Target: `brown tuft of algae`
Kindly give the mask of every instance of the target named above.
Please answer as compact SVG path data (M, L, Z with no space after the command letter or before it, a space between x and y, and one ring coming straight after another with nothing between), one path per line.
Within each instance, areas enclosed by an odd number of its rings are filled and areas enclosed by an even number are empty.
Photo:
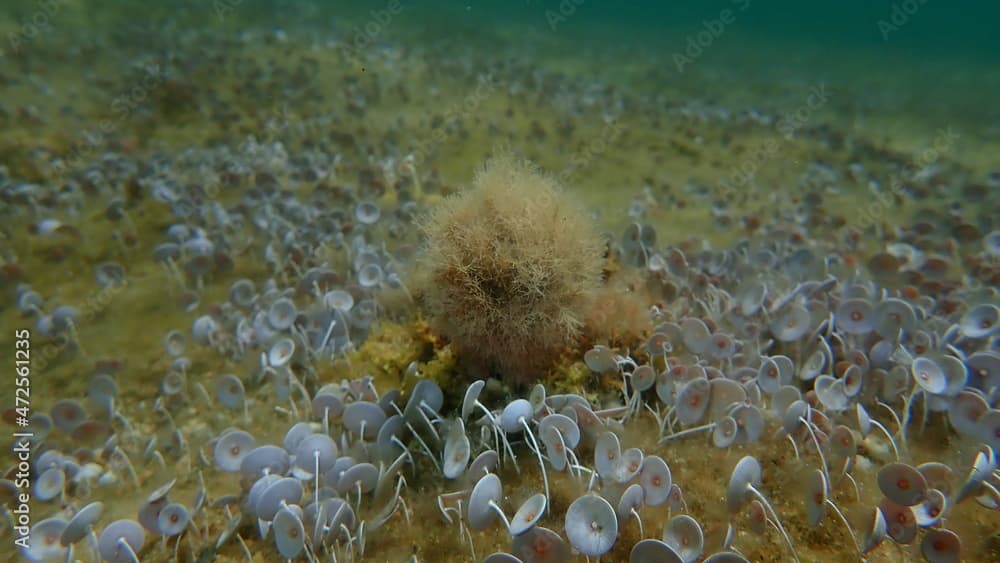
M589 216L577 202L565 194L554 179L544 175L530 164L505 155L489 160L476 176L470 189L445 199L421 225L427 240L416 276L419 296L433 328L449 340L463 368L474 377L498 375L508 383L523 384L532 382L558 361L567 347L573 344L583 328L587 311L600 284L604 245Z

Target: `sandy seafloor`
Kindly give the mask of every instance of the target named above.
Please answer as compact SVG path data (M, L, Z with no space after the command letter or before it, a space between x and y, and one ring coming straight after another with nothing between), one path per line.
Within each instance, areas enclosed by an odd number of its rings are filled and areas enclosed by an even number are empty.
M951 200L962 200L961 187L1000 171L1000 65L943 52L914 54L888 49L811 46L755 35L734 25L680 73L670 57L698 27L664 27L664 43L583 41L580 36L601 34L601 27L548 30L542 10L530 31L505 21L488 30L464 24L460 11L438 21L404 11L379 29L355 60L345 56L342 44L371 19L363 10L336 18L325 12L281 13L280 25L260 25L272 13L237 4L221 19L208 7L152 8L116 3L114 11L68 0L46 15L48 23L16 53L5 45L0 63L0 160L10 176L29 181L50 181L53 173L40 167L39 150L63 154L107 119L111 130L106 146L84 150L84 159L110 149L137 156L245 141L248 137L285 142L290 154L324 134L380 159L388 146L431 146L425 165L435 178L426 191L427 205L467 184L482 160L503 146L562 176L567 189L591 210L600 229L620 236L631 200L647 191L655 200L644 220L656 227L659 244L727 245L749 235L739 224L743 216L771 217L793 206L809 165L822 162L842 171L853 161L877 172L890 161L940 165L943 183L955 178ZM137 240L127 249L110 236L123 225L106 221L103 202L94 200L75 218L60 217L80 229L79 239L46 239L30 232L34 217L3 213L0 246L4 261L20 264L21 278L50 300L94 308L79 333L87 356L34 339L33 350L48 354L33 374L33 409L44 410L59 398L83 398L96 358L121 358L121 407L136 426L150 431L159 424L150 407L168 363L159 341L168 329L187 330L194 317L175 306L175 289L150 254L172 217L164 207L146 197L129 205ZM643 420L625 435L623 444L663 455L684 490L690 513L705 525L708 546L717 546L725 518L724 493L730 467L745 454L758 455L765 468L764 484L804 561L856 561L843 527L829 515L817 529L808 528L798 490L805 465L771 442L716 451L698 437L657 447L651 421ZM463 561L470 557L455 528L440 523L433 495L453 486L419 475L409 478L410 525L398 515L368 541L366 561ZM400 325L389 319L352 361L355 371L372 373L380 390L400 385L399 369L423 354L405 317ZM966 539L966 561L999 560L1000 516L966 502L953 512L948 525ZM816 225L809 237L841 237L874 202L867 187L845 180L823 196L822 208L840 226ZM913 462L940 460L965 468L973 451L946 429L939 415L912 449ZM169 478L151 463L136 463L144 490L136 494L126 483L93 496L107 503L103 522L132 516L142 496ZM265 263L253 253L236 258L233 271L206 280L200 306L224 299L230 282L241 277L262 280L270 274ZM879 494L873 472L855 471L864 501L842 486L834 494L857 530ZM265 405L267 390L252 391L251 429L260 441L280 442L285 427ZM713 196L740 165L756 168L753 179L736 189L728 208L733 224L721 227L710 211ZM940 209L950 201L905 195L876 217L888 230L926 209ZM740 531L735 544L752 561L781 561L788 553L771 529L764 538ZM13 350L13 329L33 326L14 306L14 281L3 281L0 350ZM520 474L503 470L508 506L515 507L540 486L537 464L526 463ZM125 264L129 284L108 296L94 283L93 266L108 259ZM173 412L182 429L228 426L194 399ZM192 350L193 375L254 369L256 358L229 366L209 350ZM32 3L0 12L0 38L19 32L40 7ZM508 537L499 525L474 536L477 556L508 548ZM204 473L210 499L239 492L235 479L209 468ZM887 542L869 556L870 561L917 560L918 545L896 547ZM965 205L967 218L998 216L996 191ZM577 493L565 479L554 479L552 513L561 515ZM241 531L257 561L276 561L277 553L248 527ZM639 531L626 525L616 548L602 560L624 561ZM646 537L659 537L667 510L645 509ZM186 472L171 495L189 502L197 482ZM169 553L148 537L143 561L169 560ZM152 63L169 68L169 77L144 81L143 66ZM218 561L242 561L242 553L232 541L217 552ZM0 531L0 559L11 555L11 530ZM3 374L0 405L11 404L12 387ZM797 111L804 117L790 136L782 124ZM367 93L360 109L349 100L354 86ZM879 243L865 239L857 253L862 261ZM544 93L531 92L533 74L545 77ZM450 126L440 137L431 120L437 114ZM35 504L36 519L54 511L52 504ZM320 372L331 381L343 374L329 365ZM206 522L216 533L221 525L217 509ZM559 531L562 518L548 517L543 524ZM241 195L223 191L220 199L234 203ZM933 161L920 156L936 145ZM826 98L809 106L817 90ZM761 157L761 146L778 147Z

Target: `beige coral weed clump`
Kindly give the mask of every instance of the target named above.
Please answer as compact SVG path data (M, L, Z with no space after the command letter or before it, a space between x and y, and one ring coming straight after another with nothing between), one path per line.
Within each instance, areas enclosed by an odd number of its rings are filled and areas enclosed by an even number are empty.
M420 294L433 327L451 341L466 367L479 372L475 375L499 375L509 381L524 383L536 379L579 334L594 291L600 284L604 245L583 208L563 192L555 180L539 172L534 166L505 155L489 160L477 174L471 188L444 201L422 224L426 240L423 258L418 265Z

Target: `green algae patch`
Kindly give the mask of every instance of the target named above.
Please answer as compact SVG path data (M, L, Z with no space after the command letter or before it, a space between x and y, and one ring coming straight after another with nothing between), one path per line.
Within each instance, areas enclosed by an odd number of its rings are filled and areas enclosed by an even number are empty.
M434 335L422 318L405 324L389 321L381 323L367 338L363 345L344 359L337 361L321 374L321 380L353 379L361 375L371 375L376 389L399 389L406 397L419 380L432 379L444 392L448 404L457 405L463 397L454 395L453 391L465 387L455 382L465 380L457 365L457 358L452 347Z
M457 360L454 350L449 344L435 350L434 357L421 366L419 370L420 377L433 380L447 393L449 389L456 388L454 381L461 379L461 375L458 371ZM411 378L404 382L404 391L409 391L417 379ZM464 384L460 387L464 389Z
M371 375L377 388L398 388L403 381L406 368L410 363L427 357L433 353L433 341L423 321L418 320L407 324L386 321L379 324L367 338L361 347L347 355L346 362L336 362L320 376L322 380L337 380L341 378L351 378L366 374Z
M565 393L575 393L586 396L586 392L592 381L592 375L589 369L581 362L562 362L542 378L546 388L550 394Z

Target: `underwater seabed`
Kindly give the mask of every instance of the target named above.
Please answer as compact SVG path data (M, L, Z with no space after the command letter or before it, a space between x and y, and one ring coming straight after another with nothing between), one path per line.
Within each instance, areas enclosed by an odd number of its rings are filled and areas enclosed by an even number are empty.
M690 553L736 547L749 560L787 560L793 548L801 559L856 560L848 541L869 545L871 560L896 560L930 540L916 540L918 516L927 528L919 536L930 539L941 515L959 538L986 538L995 530L996 514L978 504L989 501L991 474L992 459L978 438L993 415L980 388L995 384L995 353L984 348L995 311L990 304L931 315L919 295L877 300L870 284L841 284L830 278L792 283L775 272L798 268L805 256L799 243L784 255L765 248L755 255L656 251L643 245L642 228L616 242L613 263L641 272L647 291L671 291L670 305L652 306L647 323L656 329L639 343L565 352L565 364L534 387L508 388L495 379L468 387L450 348L422 322L368 321L348 315L372 294L343 291L333 273L315 269L285 275L294 291L286 293L241 280L214 290L204 281L201 295L216 295L222 309L196 317L189 331L166 333L159 359L137 367L131 359L92 362L94 335L82 329L51 364L69 377L61 400L31 423L38 436L52 423L34 493L51 499L34 513L61 502L78 508L104 502L103 522L137 518L148 527L134 547L145 560L167 560L175 553L240 561L243 546L260 561L300 552L302 547L278 533L307 538L312 550L326 544L341 558L464 560L496 550L514 550L528 561L533 550L567 551L577 513L600 525L572 545L618 561L641 539L664 536ZM112 266L100 266L106 310L39 313L65 329L127 314L164 289L150 278L175 276L169 264L128 281ZM486 453L506 494L486 493L509 520L528 500L545 505L538 526L512 540L497 514L477 503L478 482L467 463ZM766 510L748 494L727 492L743 456L754 456L761 476L750 480L773 507ZM331 313L354 331L355 352L342 333L311 332L316 318L332 331ZM913 480L915 509L891 503L902 480ZM932 353L933 337L919 327L939 321L949 354ZM302 523L323 521L308 507L319 503L338 524L325 531ZM751 280L734 286L715 259ZM871 518L891 510L903 513L893 526ZM166 290L175 299L192 280L183 277ZM80 533L75 555L86 558L90 548ZM163 529L178 512L191 525ZM360 284L368 262L349 267ZM18 301L24 307L37 298L23 288ZM810 527L810 515L826 506L827 515ZM267 333L270 346L246 338ZM127 377L138 372L154 374L143 382ZM188 243L187 267L199 256ZM141 394L146 385L158 388L155 398ZM133 292L129 307L115 301ZM680 430L707 426L683 438ZM797 400L811 380L815 389ZM767 277L749 273L768 266ZM358 479L342 481L348 468ZM325 289L310 298L309 286Z
M515 561L1000 561L1000 365L998 315L1000 178L989 124L939 127L911 114L879 114L899 101L886 74L878 95L862 100L863 84L831 82L827 104L814 88L754 79L706 59L684 79L656 74L653 55L566 61L566 53L497 53L486 39L407 43L388 31L366 51L349 50L294 29L172 35L169 30L120 27L116 37L79 31L80 50L67 54L45 37L12 63L32 80L11 80L0 111L0 253L0 346L30 348L30 487L23 487L16 439L3 459L1 557L59 561ZM19 498L30 490L30 546L17 549ZM739 84L752 104L715 94L720 84ZM81 77L69 66L95 53L98 72ZM144 53L141 35L153 45L170 44L169 58ZM19 411L7 408L2 418L17 432ZM2 404L16 405L13 374ZM622 78L601 82L599 64Z

